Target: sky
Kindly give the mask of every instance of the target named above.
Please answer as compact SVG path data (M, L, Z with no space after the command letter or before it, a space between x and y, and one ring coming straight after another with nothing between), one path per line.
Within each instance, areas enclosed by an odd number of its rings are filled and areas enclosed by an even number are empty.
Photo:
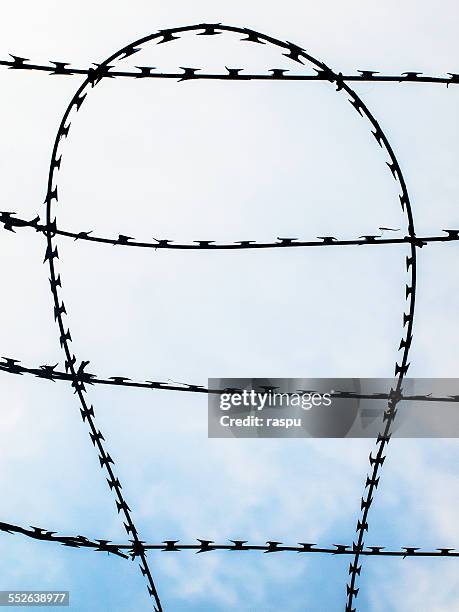
M100 235L183 240L238 240L331 235L344 238L376 233L381 225L406 230L395 183L367 126L330 83L236 83L106 80L91 92L71 127L59 184L58 226L76 231L93 230ZM103 376L123 375L140 380L173 380L205 385L210 377L392 377L401 335L405 293L405 246L389 246L223 252L150 251L76 242L62 238L58 242L64 298L76 356L91 361L88 370ZM141 537L148 542L201 539L298 542L349 543L353 538L373 440L245 439L208 439L206 396L160 391L92 387L88 392ZM385 73L418 70L432 75L458 71L457 4L389 0L383 4L325 1L313 5L287 0L283 4L203 1L158 3L81 2L74 6L48 0L7 5L0 26L0 58L12 53L39 62L57 60L83 66L102 61L120 47L158 29L207 21L246 26L298 44L338 72L375 69ZM1 422L1 521L122 542L124 530L79 413L78 403L69 385L0 373ZM165 611L342 611L349 559L340 556L150 553L151 567ZM418 235L459 227L457 162L459 87L368 83L354 86L388 134L408 183ZM396 440L392 440L370 516L369 545L459 548L458 440ZM49 158L60 119L82 78L0 70L0 161L2 208L24 217L43 216ZM0 589L67 589L73 611L140 611L152 609L141 574L130 561L0 533ZM0 353L32 365L63 363L49 288L43 237L26 229L13 234L1 230L2 282ZM455 377L457 368L459 282L456 277L457 243L428 245L418 252L418 289L410 377ZM455 559L367 559L362 572L357 609L374 612L443 611L459 609ZM124 65L153 65L165 70L197 65L216 70L229 66L265 71L271 68L299 69L273 48L239 42L237 36L187 37L170 45L148 46Z

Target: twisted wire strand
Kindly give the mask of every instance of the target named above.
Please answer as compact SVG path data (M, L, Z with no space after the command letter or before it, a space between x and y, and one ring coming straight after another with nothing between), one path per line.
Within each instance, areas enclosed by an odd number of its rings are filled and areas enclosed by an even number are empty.
M169 79L181 81L194 80L217 80L240 81L256 80L305 81L320 81L329 80L331 74L324 68L318 69L315 74L286 74L290 71L280 68L272 68L266 73L244 73L242 68L226 68L226 73L206 73L200 68L183 67L181 72L152 72L157 67L147 66L137 66L131 71L112 70L111 66L107 66L105 75L111 78L132 78ZM433 76L414 71L407 71L394 75L387 75L375 70L358 70L359 74L346 74L338 73L341 82L400 83L423 83L451 85L459 83L459 73L447 72L446 76ZM96 68L90 67L86 68L72 67L72 63L60 61L52 61L48 64L29 63L29 59L10 54L11 60L0 60L0 66L15 70L44 72L53 75L69 76L76 75L91 76L100 65L95 63ZM220 24L202 24L202 29L207 28L208 33L213 26L215 35L225 28ZM247 29L246 33L250 36L254 31Z
M213 394L220 395L224 393L237 393L243 390L236 388L210 388L200 385L182 382L146 381L137 381L125 376L114 376L103 378L83 369L76 373L80 384L91 385L113 386L153 390L174 391L198 394ZM0 371L18 375L29 374L44 380L48 380L52 382L60 381L73 382L72 374L55 368L59 365L42 365L38 367L22 366L20 361L9 357L1 357L4 361L0 363ZM348 391L335 390L329 394L331 398L340 399L390 400L391 392L359 393ZM445 395L441 396L430 394L423 394L405 395L401 390L400 395L400 401L455 403L459 402L459 395ZM311 388L308 393L318 393L320 392ZM301 393L307 391L299 389L296 393ZM285 395L291 395L295 392L285 392Z
M370 456L371 475L367 475L364 494L361 499L361 515L356 527L357 541L353 543L354 555L349 567L350 579L346 586L347 602L345 608L346 612L356 612L353 603L360 589L356 587L357 578L361 573L362 566L359 562L364 543L365 532L368 531L368 520L369 510L373 500L375 491L380 481L380 471L385 459L383 454L391 436L391 428L397 413L397 405L400 401L403 381L409 367L408 359L413 336L413 332L417 279L417 249L420 245L416 242L416 236L411 203L406 182L396 155L387 137L379 123L359 96L357 96L345 82L342 88L349 93L351 103L359 114L366 117L373 129L372 133L382 149L386 151L389 159L386 163L400 189L399 198L402 209L407 218L408 234L412 239L409 246L410 255L406 257L406 268L409 278L405 293L408 312L403 314L403 325L405 329L398 350L402 352L400 365L397 361L395 367L395 376L397 380L395 388L391 390L388 406L383 418L383 431L378 435L376 443L376 457Z
M23 229L30 228L40 233L46 234L49 230L55 236L61 236L74 239L116 246L125 246L138 248L180 250L229 250L279 248L306 247L396 244L412 243L420 247L437 242L453 242L459 240L459 230L453 229L447 229L441 230L448 235L433 235L418 237L407 236L390 238L383 238L384 232L379 235L368 235L347 239L339 239L333 236L327 236L315 237L319 240L304 240L297 238L277 237L277 242L264 242L252 240L219 243L214 240L194 240L189 243L179 243L172 240L154 238L155 242L138 241L134 238L120 233L117 238L110 238L92 235L92 230L76 232L58 229L55 219L50 225L39 223L39 216L29 221L15 216L14 212L0 211L0 221L3 225L3 229L15 233L17 228Z
M217 551L238 552L261 552L266 554L283 552L312 553L335 555L353 555L354 551L352 545L334 544L330 546L319 546L314 543L301 542L294 545L287 545L274 540L269 540L264 544L251 544L246 540L229 540L223 543L217 543L212 540L196 538L195 542L188 543L177 540L165 540L160 543L142 543L145 549L166 552L176 552L193 551L200 553ZM106 552L127 559L136 557L136 550L132 540L128 543L114 543L110 540L104 539L90 539L82 535L72 536L64 535L38 527L31 527L27 528L4 522L0 522L0 531L11 534L20 534L33 539L57 543L67 547L89 549L99 552ZM398 549L387 549L381 546L369 546L361 551L362 555L369 556L400 557L404 558L421 557L459 557L459 552L454 548L443 547L432 550L411 546L403 546Z
M105 439L101 431L96 426L94 407L88 404L85 397L86 391L85 384L78 378L78 369L84 368L84 360L77 369L77 359L70 349L71 335L69 328L65 329L63 317L66 313L65 306L58 293L58 287L62 287L60 275L57 273L55 261L58 257L57 247L54 246L52 233L49 228L45 232L47 244L44 263L48 262L50 273L50 285L54 303L54 316L59 329L61 347L65 354L65 369L70 373L72 380L72 386L75 390L81 406L80 411L83 422L87 423L91 440L98 453L100 466L108 475L107 482L114 495L118 514L122 513L124 517L124 527L127 533L132 535L136 554L140 559L139 567L146 580L149 595L154 601L154 612L162 612L162 608L158 593L152 576L147 557L132 517L131 510L125 499L120 481L115 475L113 467L115 463L111 455L107 452L103 443ZM86 86L83 83L64 114L54 144L48 183L47 195L45 201L48 219L51 213L51 202L57 195L56 189L53 189L54 172L56 168L57 156L61 139L67 137L69 128L66 123L70 115L74 104Z
M91 540L82 535L74 536L67 536L59 534L55 531L51 531L38 527L23 527L8 523L0 522L0 531L12 534L21 534L30 538L43 541L58 543L68 547L79 548L89 548L97 552L107 552L126 559L130 558L127 554L123 553L119 546L110 544L110 540L102 539Z

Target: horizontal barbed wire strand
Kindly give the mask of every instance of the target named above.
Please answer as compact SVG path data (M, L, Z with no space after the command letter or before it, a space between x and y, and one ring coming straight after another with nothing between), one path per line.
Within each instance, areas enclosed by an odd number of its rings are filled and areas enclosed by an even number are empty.
M256 80L303 81L328 81L330 74L325 70L318 70L316 74L303 75L299 74L287 74L288 70L277 68L269 69L269 73L243 73L243 69L237 68L226 68L227 73L210 73L202 72L202 68L181 68L182 72L151 72L157 68L149 66L136 66L134 71L118 71L108 68L107 73L111 78L132 78L169 79L181 81L196 80L217 80L240 81ZM423 83L451 85L459 83L459 73L444 73L448 76L434 76L426 75L421 72L407 71L394 75L383 74L376 70L358 70L359 74L345 74L339 73L339 77L342 82L362 83ZM71 63L60 61L53 61L48 64L29 63L29 59L10 54L11 60L0 60L0 66L10 69L44 72L54 75L78 75L89 76L95 69L91 67L86 68L72 67Z
M309 553L336 555L353 555L354 551L352 545L334 544L325 548L314 543L306 543L300 542L296 545L287 545L279 541L269 540L264 544L250 544L248 540L230 540L224 543L218 543L212 540L196 538L196 542L188 543L177 540L165 540L160 543L142 543L145 549L166 552L174 552L193 551L200 553L217 551L277 553L284 552ZM135 558L137 554L134 541L127 543L115 543L110 540L101 538L91 539L81 535L73 536L68 536L38 527L32 527L27 528L4 522L0 522L0 531L14 535L19 534L34 539L56 543L70 548L88 548L98 552L107 552L126 559ZM420 547L409 546L386 550L384 546L368 546L360 553L367 556L408 558L413 557L459 557L459 552L455 548L443 547L432 550L424 550Z
M83 370L78 373L78 379L80 383L90 385L117 386L131 388L139 388L151 390L176 391L188 393L209 394L236 393L244 390L235 388L219 389L214 389L191 383L155 381L135 381L125 376L113 376L105 378L99 377L95 374ZM8 357L1 357L5 361L0 363L0 372L19 375L27 374L35 376L41 379L54 382L59 381L73 382L71 373L56 369L57 365L42 365L38 367L29 367L21 365L21 361ZM401 392L399 401L416 401L449 403L459 402L459 395L451 395L437 396L430 394L406 395ZM391 398L391 393L369 393L365 394L336 390L329 396L336 399L354 399L387 400ZM319 392L312 389L306 390L299 389L296 393L306 392L310 393ZM290 395L294 392L286 394Z
M383 234L379 235L367 235L349 239L340 239L333 236L317 236L317 240L303 240L299 238L285 238L277 237L277 242L264 242L252 240L219 243L214 240L194 240L189 243L181 243L168 239L160 239L154 238L155 242L138 241L134 238L120 233L117 238L110 238L92 235L92 230L86 231L74 232L57 228L56 221L49 225L39 223L39 217L28 221L15 216L14 212L0 211L0 223L3 223L3 229L15 233L17 228L23 229L30 228L38 232L45 234L49 231L55 235L71 238L76 241L80 240L118 246L124 246L140 248L179 250L227 250L306 247L399 244L413 243L417 246L421 247L430 243L459 241L459 230L453 229L440 230L448 235L433 235L418 237L407 236L390 238L382 238Z

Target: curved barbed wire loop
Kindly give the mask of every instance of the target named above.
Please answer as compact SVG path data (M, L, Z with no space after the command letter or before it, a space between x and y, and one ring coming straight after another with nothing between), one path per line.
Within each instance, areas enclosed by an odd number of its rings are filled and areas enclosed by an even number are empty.
M410 284L407 292L408 314L404 314L404 324L407 329L400 346L403 351L401 364L396 363L395 374L397 382L393 397L389 401L385 417L386 424L378 438L376 459L370 457L373 467L371 478L367 478L368 491L362 499L362 515L357 526L358 539L354 545L355 555L350 567L350 582L347 586L348 601L346 608L351 611L353 599L358 592L354 585L362 567L358 565L363 544L364 534L368 527L367 519L375 488L378 482L378 473L383 461L383 451L390 437L390 427L396 413L396 407L404 376L408 368L408 354L411 343L414 314L416 281L416 252L414 223L408 191L399 163L389 142L378 122L358 95L334 72L326 65L312 57L301 48L291 43L286 43L260 33L238 27L209 24L169 29L147 36L124 47L102 62L88 77L76 92L65 112L56 135L50 166L46 199L47 245L45 260L49 263L51 290L53 295L55 316L60 332L60 342L66 357L66 366L72 377L72 383L81 405L82 418L87 421L92 441L98 450L101 466L108 472L108 483L115 495L118 512L122 511L126 520L125 527L128 533L132 534L141 561L140 568L147 580L148 590L160 611L161 604L148 563L145 550L140 540L129 509L121 491L121 486L113 471L113 461L105 449L103 435L96 427L93 407L88 408L85 395L86 389L77 376L77 360L70 350L71 333L64 325L63 316L68 313L58 291L62 288L61 279L56 270L57 250L51 224L55 224L53 203L58 201L58 190L56 176L61 164L61 141L69 135L72 115L79 111L89 91L109 75L111 62L117 62L136 53L140 47L156 39L159 43L170 42L184 32L198 31L202 34L212 35L218 32L228 31L246 36L245 40L256 43L269 43L286 51L283 55L301 64L306 60L327 74L330 82L336 84L336 89L348 94L350 102L359 114L370 122L374 137L390 158L387 163L400 188L400 202L408 222L408 234L413 241L410 245L411 254L407 259L407 269L410 273ZM196 70L188 69L191 78Z
M146 548L140 538L129 507L124 498L121 485L114 472L114 462L107 450L102 432L96 426L94 407L88 403L86 385L81 375L87 362L82 360L79 365L70 347L72 339L69 328L64 325L64 315L68 315L61 296L62 284L57 268L58 252L56 244L56 219L54 215L55 204L58 200L57 174L60 168L62 157L62 142L68 137L73 115L79 111L88 93L106 77L112 77L111 63L123 60L137 52L143 45L156 40L159 44L173 41L186 32L196 32L202 35L230 32L246 36L241 40L261 44L269 44L282 50L284 56L302 65L307 60L317 71L321 79L336 85L336 90L348 95L348 100L359 114L368 121L373 135L388 157L387 164L400 189L400 203L407 220L408 239L410 255L405 259L409 280L406 291L408 313L404 313L404 334L399 348L402 352L401 363L395 366L396 385L391 393L384 419L383 432L378 436L376 457L370 456L372 471L367 480L367 492L362 499L362 514L357 526L358 540L352 545L353 560L349 569L350 581L347 587L347 599L346 610L352 610L353 599L357 596L356 579L360 573L359 558L363 555L364 535L368 527L368 513L379 478L379 472L384 460L383 453L390 438L390 427L395 417L397 404L400 399L403 380L408 368L408 357L412 339L416 286L416 240L411 205L407 188L399 163L387 138L376 119L361 98L349 86L341 73L337 73L295 44L282 41L250 29L220 24L198 24L164 30L144 37L122 48L96 67L87 71L87 77L76 92L65 111L55 138L49 170L46 198L46 225L44 230L47 246L44 260L49 266L51 290L54 304L54 315L59 329L60 343L65 356L65 367L79 401L82 419L87 425L92 443L98 452L101 467L108 475L107 481L115 499L118 512L123 514L125 529L132 539L133 556L140 558L140 569L146 579L148 591L154 602L154 610L162 612L161 603L146 556ZM195 79L195 69L185 68L180 80ZM24 68L24 62L19 58L13 67ZM58 66L56 74L64 73L65 66Z

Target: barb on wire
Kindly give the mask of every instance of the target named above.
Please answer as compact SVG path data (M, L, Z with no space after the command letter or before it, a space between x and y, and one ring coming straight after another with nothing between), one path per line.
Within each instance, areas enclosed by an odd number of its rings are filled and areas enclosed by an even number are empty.
M348 239L320 236L315 240L304 240L297 238L284 238L278 237L276 241L266 242L251 240L219 243L213 240L194 240L188 243L175 242L171 240L154 238L154 242L138 241L134 238L120 233L117 238L110 238L93 235L93 230L87 231L74 232L57 228L55 220L49 225L40 223L39 216L29 221L16 217L14 213L0 211L0 220L5 230L15 232L15 228L31 228L38 232L45 234L49 231L55 236L61 236L84 241L93 242L115 246L124 246L140 248L178 250L226 250L306 247L337 246L373 245L390 244L408 244L413 242L421 247L429 243L459 241L459 230L449 229L442 230L446 235L432 235L420 237L407 236L388 238L383 238L384 233L377 235L366 235Z

